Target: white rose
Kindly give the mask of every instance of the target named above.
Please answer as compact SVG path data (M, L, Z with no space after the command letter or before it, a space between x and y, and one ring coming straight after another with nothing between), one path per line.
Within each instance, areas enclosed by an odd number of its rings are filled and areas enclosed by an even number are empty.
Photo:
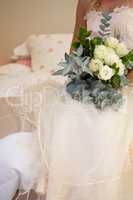
M125 44L123 43L119 43L116 48L117 49L115 49L118 56L121 57L122 57L128 54L129 52L129 51Z
M108 47L106 52L105 55L104 60L105 64L111 66L115 63L119 62L120 58L119 60L118 54L117 56L115 52L112 48Z
M118 39L117 39L113 37L107 37L105 40L105 45L107 45L107 46L112 48L115 49L118 45L119 42Z
M90 68L92 72L97 72L102 66L103 68L103 62L102 64L101 60L97 59L92 59L89 65L89 69Z
M105 56L106 50L107 52L107 47L104 45L99 45L95 48L94 53L94 57L97 59L103 60Z
M125 72L125 66L121 61L117 63L116 67L120 69L119 70L118 74L121 76L123 76Z
M111 79L114 74L114 70L109 67L110 66L105 65L99 70L99 74L98 77L102 80L106 81Z

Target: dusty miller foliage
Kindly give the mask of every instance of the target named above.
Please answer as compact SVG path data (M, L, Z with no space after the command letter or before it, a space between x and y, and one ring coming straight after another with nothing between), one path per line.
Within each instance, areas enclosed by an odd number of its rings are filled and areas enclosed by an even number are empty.
M102 14L101 23L99 27L100 28L99 33L99 35L102 37L110 36L111 32L110 26L111 24L111 20L112 18L110 14L112 13L109 12L102 12Z

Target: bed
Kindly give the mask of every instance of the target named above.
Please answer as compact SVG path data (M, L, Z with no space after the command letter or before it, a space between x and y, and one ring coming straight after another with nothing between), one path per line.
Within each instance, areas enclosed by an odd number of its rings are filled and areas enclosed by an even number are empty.
M60 79L55 81L53 76L52 77L52 73L57 70L60 69L60 65L57 64L64 59L64 54L65 52L69 53L70 46L72 38L72 34L53 34L49 35L30 36L25 42L14 49L14 53L12 57L12 62L6 65L0 67L0 150L5 149L1 145L3 145L3 141L8 141L13 148L12 137L12 133L19 132L32 132L36 128L37 124L36 116L34 116L35 110L29 109L29 105L33 104L30 99L29 90L34 91L34 90L38 84L47 83L49 76L53 82L54 80L54 84L62 85L64 80ZM0 171L4 168L4 172L0 172L5 175L0 179L0 187L2 192L2 188L8 186L10 180L12 183L12 187L9 187L9 191L3 197L1 192L0 194L0 199L7 200L11 200L14 195L14 191L17 190L21 176L16 173L16 171L12 171L12 168L9 164L6 158L2 161L2 157L3 153L1 151L0 156ZM37 198L34 198L31 194L31 199L33 200ZM19 199L25 200L25 196ZM9 154L10 150L6 152ZM35 99L36 97L35 95L33 99ZM36 109L40 109L39 107ZM34 93L31 94L34 95Z
M17 110L14 105L20 101L20 96L22 96L23 90L35 85L41 80L45 79L45 73L52 73L60 68L59 63L61 61L64 59L64 53L69 51L72 38L72 34L53 34L49 35L30 36L25 42L14 49L12 59L13 62L6 65L0 67L0 126L0 138L10 134L12 132L25 131L29 131L33 130L33 125L26 121L23 126L23 116L18 114L18 110L22 110L22 106L17 106ZM30 52L28 47L30 46ZM7 120L9 123L7 124Z

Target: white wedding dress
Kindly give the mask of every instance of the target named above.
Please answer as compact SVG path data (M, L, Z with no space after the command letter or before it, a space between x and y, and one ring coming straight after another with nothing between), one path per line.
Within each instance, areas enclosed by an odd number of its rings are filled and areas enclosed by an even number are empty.
M72 100L70 96L65 92L64 86L60 87L52 87L47 85L47 90L44 97L43 103L39 117L39 122L35 137L38 144L35 143L33 138L31 146L34 148L28 148L28 156L24 159L29 159L33 158L33 149L40 155L37 164L36 157L30 164L25 164L30 172L36 167L36 172L38 172L37 187L39 191L43 190L47 192L46 200L107 200L133 200L133 162L132 158L133 128L133 87L131 83L129 86L123 89L123 94L125 98L125 102L118 112L110 108L103 111L98 110L92 105L86 105L76 101ZM133 8L122 7L114 10L112 14L112 34L117 32L120 34L120 38L126 43L129 49L133 49ZM100 12L92 11L87 15L88 28L96 33L100 22L101 14ZM20 133L19 137L20 143L26 135L21 134ZM20 164L21 165L28 162L23 160ZM26 146L20 149L22 153ZM15 159L17 160L17 156L19 157L19 151ZM38 91L43 88L38 87ZM27 138L29 137L27 132Z
M132 200L133 196L133 167L131 151L133 136L133 88L131 83L128 87L123 90L123 94L125 98L125 102L119 111L116 111L111 108L101 111L97 110L93 105L85 105L71 99L68 94L61 92L65 89L58 89L52 93L45 99L44 110L42 109L40 134L42 143L43 154L48 177L47 200L106 200ZM130 49L133 49L133 9L126 7L119 8L116 8L112 14L112 23L111 21L112 34L118 32L120 35L121 40L125 42ZM93 11L87 14L87 21L88 29L98 32L101 16L100 12Z

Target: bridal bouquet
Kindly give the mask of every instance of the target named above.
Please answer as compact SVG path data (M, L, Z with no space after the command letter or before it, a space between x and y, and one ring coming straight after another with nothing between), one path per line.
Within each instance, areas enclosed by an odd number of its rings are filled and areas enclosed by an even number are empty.
M64 68L56 73L61 74L68 77L68 82L66 86L67 91L72 97L74 99L87 103L94 103L96 107L102 109L108 106L113 106L117 107L121 105L123 101L123 98L121 90L124 86L128 84L128 79L127 77L129 70L133 69L133 51L129 51L125 44L119 40L119 37L111 37L110 24L111 17L109 13L102 13L101 23L99 27L99 32L98 36L92 38L92 32L86 29L81 27L79 34L77 37L77 42L73 43L74 51L69 55L65 53L65 62L61 63Z

